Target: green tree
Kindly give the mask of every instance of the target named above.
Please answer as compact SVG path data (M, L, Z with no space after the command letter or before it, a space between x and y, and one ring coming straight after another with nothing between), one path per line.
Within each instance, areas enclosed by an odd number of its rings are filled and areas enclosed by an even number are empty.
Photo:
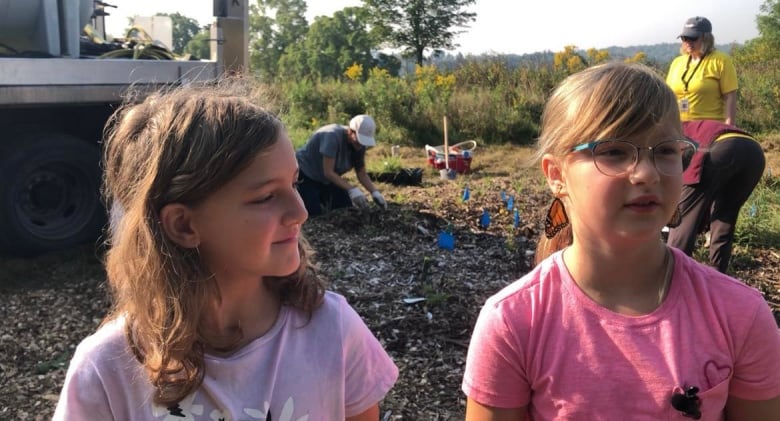
M386 70L390 76L397 77L399 74L402 63L398 57L380 52L376 58L378 68Z
M775 49L776 53L779 46L780 48L780 1L776 0L766 0L760 7L761 14L757 16L756 20L761 39Z
M289 47L303 41L308 31L308 23L305 17L307 8L305 0L257 0L257 4L250 5L250 61L252 70L262 78L268 80L275 80L279 74L279 61Z
M369 11L374 33L389 46L396 48L402 48L404 53L415 58L417 65L423 65L425 49L432 49L434 54L438 51L458 47L453 42L455 36L462 32L459 28L467 28L468 23L473 22L477 14L464 9L474 4L476 0L364 0L365 6Z
M157 16L167 16L171 18L172 22L172 34L173 44L172 49L175 53L182 54L186 46L197 34L201 32L201 28L198 22L194 19L187 17L177 12L172 14L162 13L157 13Z
M210 59L210 34L209 29L206 28L197 34L188 42L183 51L184 54L189 54L194 57L200 59Z
M738 112L739 125L754 133L777 131L780 118L780 0L767 0L761 7L761 12L756 19L759 32L759 37L747 41L744 45L733 49L732 53L737 66L739 81Z
M327 78L340 78L348 68L354 65L362 66L363 72L360 76L360 80L364 80L367 75L368 70L376 65L371 53L373 42L365 27L366 15L364 8L348 7L340 11L335 12L332 17L322 16L317 17L310 27L304 41L291 45L282 56L279 65L281 72L288 76L299 77L309 77L316 80Z

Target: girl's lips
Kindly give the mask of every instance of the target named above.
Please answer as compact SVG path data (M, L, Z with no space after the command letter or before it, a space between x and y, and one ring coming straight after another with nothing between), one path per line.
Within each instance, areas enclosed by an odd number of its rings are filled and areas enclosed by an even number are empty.
M645 196L633 200L627 203L626 207L634 211L645 212L654 210L660 207L660 201L657 200L657 198L650 196Z
M291 236L281 240L274 242L274 244L285 244L296 243L297 245L298 239L298 234Z
M652 203L649 203L645 204L630 204L626 206L628 208L637 211L645 211L655 209L659 207L658 204Z
M654 196L644 196L637 198L628 202L626 206L643 206L641 207L659 205L660 201Z

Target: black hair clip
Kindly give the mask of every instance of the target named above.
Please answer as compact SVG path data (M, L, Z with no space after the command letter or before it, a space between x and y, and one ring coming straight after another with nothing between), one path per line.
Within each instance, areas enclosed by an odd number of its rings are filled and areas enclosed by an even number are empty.
M701 400L697 395L699 388L694 386L691 386L686 389L684 393L675 392L671 399L671 403L674 409L678 410L686 417L692 418L697 420L701 418L701 412L700 410Z

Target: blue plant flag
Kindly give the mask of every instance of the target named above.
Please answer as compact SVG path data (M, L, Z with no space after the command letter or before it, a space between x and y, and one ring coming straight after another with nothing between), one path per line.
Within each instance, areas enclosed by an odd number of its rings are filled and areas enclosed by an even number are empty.
M502 202L506 202L507 201L507 197L505 191L502 190L500 194Z
M454 250L455 240L453 234L443 231L439 233L438 242L438 246L443 249Z
M480 226L485 229L490 225L490 216L487 210L488 209L483 209L483 212L480 218Z
M466 185L463 191L462 198L463 201L466 201L470 199L470 191L468 185Z
M512 210L514 207L514 196L510 196L507 202L507 210L512 211Z

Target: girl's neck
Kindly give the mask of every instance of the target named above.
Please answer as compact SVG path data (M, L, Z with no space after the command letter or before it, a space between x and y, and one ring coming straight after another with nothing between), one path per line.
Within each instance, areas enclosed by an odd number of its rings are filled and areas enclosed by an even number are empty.
M211 314L205 318L208 330L220 336L234 334L239 328L242 334L240 342L234 349L239 349L250 342L264 335L274 327L280 311L281 305L278 296L266 289L262 280L245 285L231 284L220 284L221 302L217 303Z
M594 301L604 307L621 314L632 315L649 314L660 306L669 289L674 260L670 250L660 243L637 249L617 252L590 251L598 248L572 246L564 251L563 258L569 272L580 289Z

